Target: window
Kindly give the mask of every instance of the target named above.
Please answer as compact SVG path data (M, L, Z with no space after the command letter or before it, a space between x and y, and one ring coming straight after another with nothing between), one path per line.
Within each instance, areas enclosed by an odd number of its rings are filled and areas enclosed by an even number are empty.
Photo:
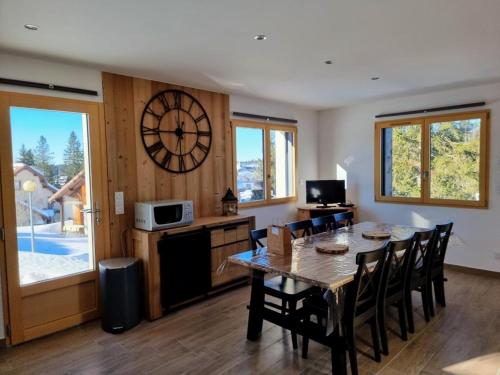
M488 151L487 147L489 111L474 112L375 123L375 197L377 201L444 205L448 206L487 207L488 189L487 173L488 163Z
M253 206L282 203L296 199L296 171L295 167L296 153L297 129L293 127L273 124L244 121L232 121L234 139L235 155L235 184L238 198L241 205Z

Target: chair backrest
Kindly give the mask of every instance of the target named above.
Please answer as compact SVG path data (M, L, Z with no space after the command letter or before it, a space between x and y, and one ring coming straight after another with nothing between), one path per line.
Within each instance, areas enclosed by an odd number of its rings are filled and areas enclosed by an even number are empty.
M393 294L403 291L407 282L410 281L407 278L408 272L411 272L410 262L413 247L414 238L413 236L407 239L398 241L392 241L387 244L388 248L386 261L383 272L382 279L382 287L384 291L389 291ZM386 294L385 292L379 296L384 299Z
M298 221L285 224L286 227L290 230L292 238L295 239L299 237L303 237L308 236L312 234L312 228L313 230L312 221L310 220L304 220L302 221Z
M382 280L382 273L384 268L384 264L386 259L388 246L386 245L376 250L356 254L356 263L358 266L354 279L349 285L346 294L344 310L344 317L347 321L354 320L356 313L358 307L367 303L371 303L375 305L378 297L381 292Z
M440 225L436 225L434 242L434 246L432 258L432 266L443 266L449 240L453 226L453 222L448 223Z
M410 269L408 273L407 277L411 277L411 274L415 272L427 272L427 271L432 263L432 259L434 236L434 230L426 230L428 231L417 232L415 233L413 247L410 262Z
M352 211L345 211L347 212L342 212L334 214L333 215L335 221L336 227L350 226L353 225L353 218L354 216Z
M267 238L267 228L262 228L264 229L260 229L252 230L250 233L252 244L252 249L255 250L260 247L265 247L265 246L260 240Z
M319 233L334 229L335 227L335 220L332 215L328 215L326 216L316 217L311 219L314 233Z

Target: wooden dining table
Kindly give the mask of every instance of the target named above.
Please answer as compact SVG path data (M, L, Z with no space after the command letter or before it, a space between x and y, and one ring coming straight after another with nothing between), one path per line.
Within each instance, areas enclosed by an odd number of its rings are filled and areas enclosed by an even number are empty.
M247 333L247 339L253 341L258 340L262 331L263 320L267 320L288 329L293 328L300 334L301 329L278 313L264 306L264 278L266 273L283 276L315 285L325 290L325 295L336 296L336 298L328 298L327 302L338 301L344 289L353 279L357 269L356 260L356 254L381 248L389 240L402 240L411 237L414 233L425 229L410 226L369 222L362 222L358 224L297 239L292 242L292 253L288 255L282 255L269 252L265 247L236 254L228 258L229 263L246 267L252 270L251 292ZM345 350L345 343L340 329L336 329L332 332L334 344L332 350L332 374L347 374L347 368ZM316 251L316 246L333 243L347 245L349 249L346 253L339 255L326 254ZM364 238L363 233L370 231L386 231L391 233L390 239L378 240ZM332 310L341 310L340 305L332 306ZM341 311L337 311L338 322L341 317Z

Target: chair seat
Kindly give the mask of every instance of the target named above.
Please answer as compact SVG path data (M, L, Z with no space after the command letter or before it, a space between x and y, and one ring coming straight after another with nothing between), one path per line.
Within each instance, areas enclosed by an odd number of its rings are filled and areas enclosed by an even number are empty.
M280 298L284 296L288 298L301 299L306 297L310 295L315 288L313 285L285 277L279 276L270 279L265 281L264 286L266 294L274 296Z

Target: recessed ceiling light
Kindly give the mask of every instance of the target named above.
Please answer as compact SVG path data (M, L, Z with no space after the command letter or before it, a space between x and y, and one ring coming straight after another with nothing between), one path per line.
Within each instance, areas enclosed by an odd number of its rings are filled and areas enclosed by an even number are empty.
M29 30L34 31L36 31L40 28L36 25L32 24L25 24L24 27Z
M332 65L333 64L333 60L327 60L323 62L328 65Z
M381 78L376 76L375 77L371 77L371 80L374 81L378 80Z
M267 36L263 34L258 34L254 36L254 40L260 40L258 41L265 40L267 39Z

